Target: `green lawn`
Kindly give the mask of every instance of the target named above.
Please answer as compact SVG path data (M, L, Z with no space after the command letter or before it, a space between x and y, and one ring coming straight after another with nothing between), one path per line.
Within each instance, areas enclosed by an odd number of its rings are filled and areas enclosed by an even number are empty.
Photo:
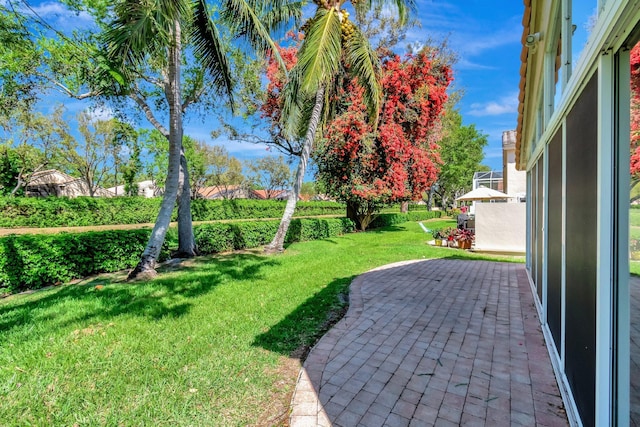
M400 260L447 257L492 259L452 249L429 247L425 241L432 239L414 222L379 231L357 233L330 240L299 243L290 246L284 255L268 257L256 252L199 258L152 281L134 284L122 282L122 275L112 275L24 295L17 295L0 301L0 426L50 425L163 426L198 426L273 425L286 416L286 406L297 372L284 368L291 365L289 357L301 354L313 343L344 308L349 283L355 276L377 266ZM442 219L433 223L442 226Z

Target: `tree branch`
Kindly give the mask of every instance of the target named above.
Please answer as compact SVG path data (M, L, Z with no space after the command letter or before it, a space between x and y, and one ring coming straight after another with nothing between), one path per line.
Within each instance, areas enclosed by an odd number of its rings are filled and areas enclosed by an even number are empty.
M169 136L169 132L155 117L151 109L145 99L141 96L136 87L131 91L129 95L143 111L146 117L151 124L164 136L168 138Z
M145 74L138 72L136 72L139 78L157 87L162 88L164 87L165 82L162 80L153 78Z
M236 141L247 142L255 144L264 144L270 147L275 147L276 149L284 154L294 156L300 156L302 152L302 148L300 144L294 144L284 138L270 139L265 139L253 134L245 134L235 133L229 136L230 139Z
M188 96L187 96L183 102L182 107L182 112L185 113L188 106L198 101L205 91L205 87L201 86L200 90L194 91Z
M55 80L50 80L57 88L70 97L79 100L81 100L100 95L102 93L98 91L92 91L81 94L74 94L71 90L61 83Z

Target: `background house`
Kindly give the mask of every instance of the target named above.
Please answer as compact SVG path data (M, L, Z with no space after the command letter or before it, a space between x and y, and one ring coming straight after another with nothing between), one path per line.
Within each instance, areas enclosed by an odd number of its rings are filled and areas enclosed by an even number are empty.
M208 186L198 189L198 193L199 197L206 199L244 199L249 198L249 192L244 186L236 185L230 185L224 186Z
M85 181L79 178L75 178L63 172L53 169L36 172L31 176L26 186L25 191L26 196L37 197L55 196L60 197L67 197L90 196L89 188ZM114 194L104 189L98 188L95 192L94 196L106 197L110 197Z
M289 192L286 190L250 190L249 194L249 198L256 199L261 199L282 200L287 200Z
M162 195L163 189L156 186L155 182L151 180L145 180L137 183L138 189L138 195L148 198L154 197L158 197ZM125 185L120 185L106 189L114 196L125 196Z

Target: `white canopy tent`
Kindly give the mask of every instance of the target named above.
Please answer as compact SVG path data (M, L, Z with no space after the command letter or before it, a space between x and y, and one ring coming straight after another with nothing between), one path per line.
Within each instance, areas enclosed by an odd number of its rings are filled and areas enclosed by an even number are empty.
M512 197L505 193L483 186L481 186L461 196L456 199L458 201L481 201L502 200L512 198Z

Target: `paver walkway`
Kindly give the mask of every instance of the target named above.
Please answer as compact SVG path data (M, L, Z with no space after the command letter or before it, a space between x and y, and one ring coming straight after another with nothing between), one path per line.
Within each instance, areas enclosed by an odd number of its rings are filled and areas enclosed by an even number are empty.
M441 259L395 264L371 271L357 278L351 286L350 307L347 315L318 342L309 355L301 372L292 402L291 427L310 426L430 426L484 425L567 426L568 422L539 324L524 266L519 264Z

